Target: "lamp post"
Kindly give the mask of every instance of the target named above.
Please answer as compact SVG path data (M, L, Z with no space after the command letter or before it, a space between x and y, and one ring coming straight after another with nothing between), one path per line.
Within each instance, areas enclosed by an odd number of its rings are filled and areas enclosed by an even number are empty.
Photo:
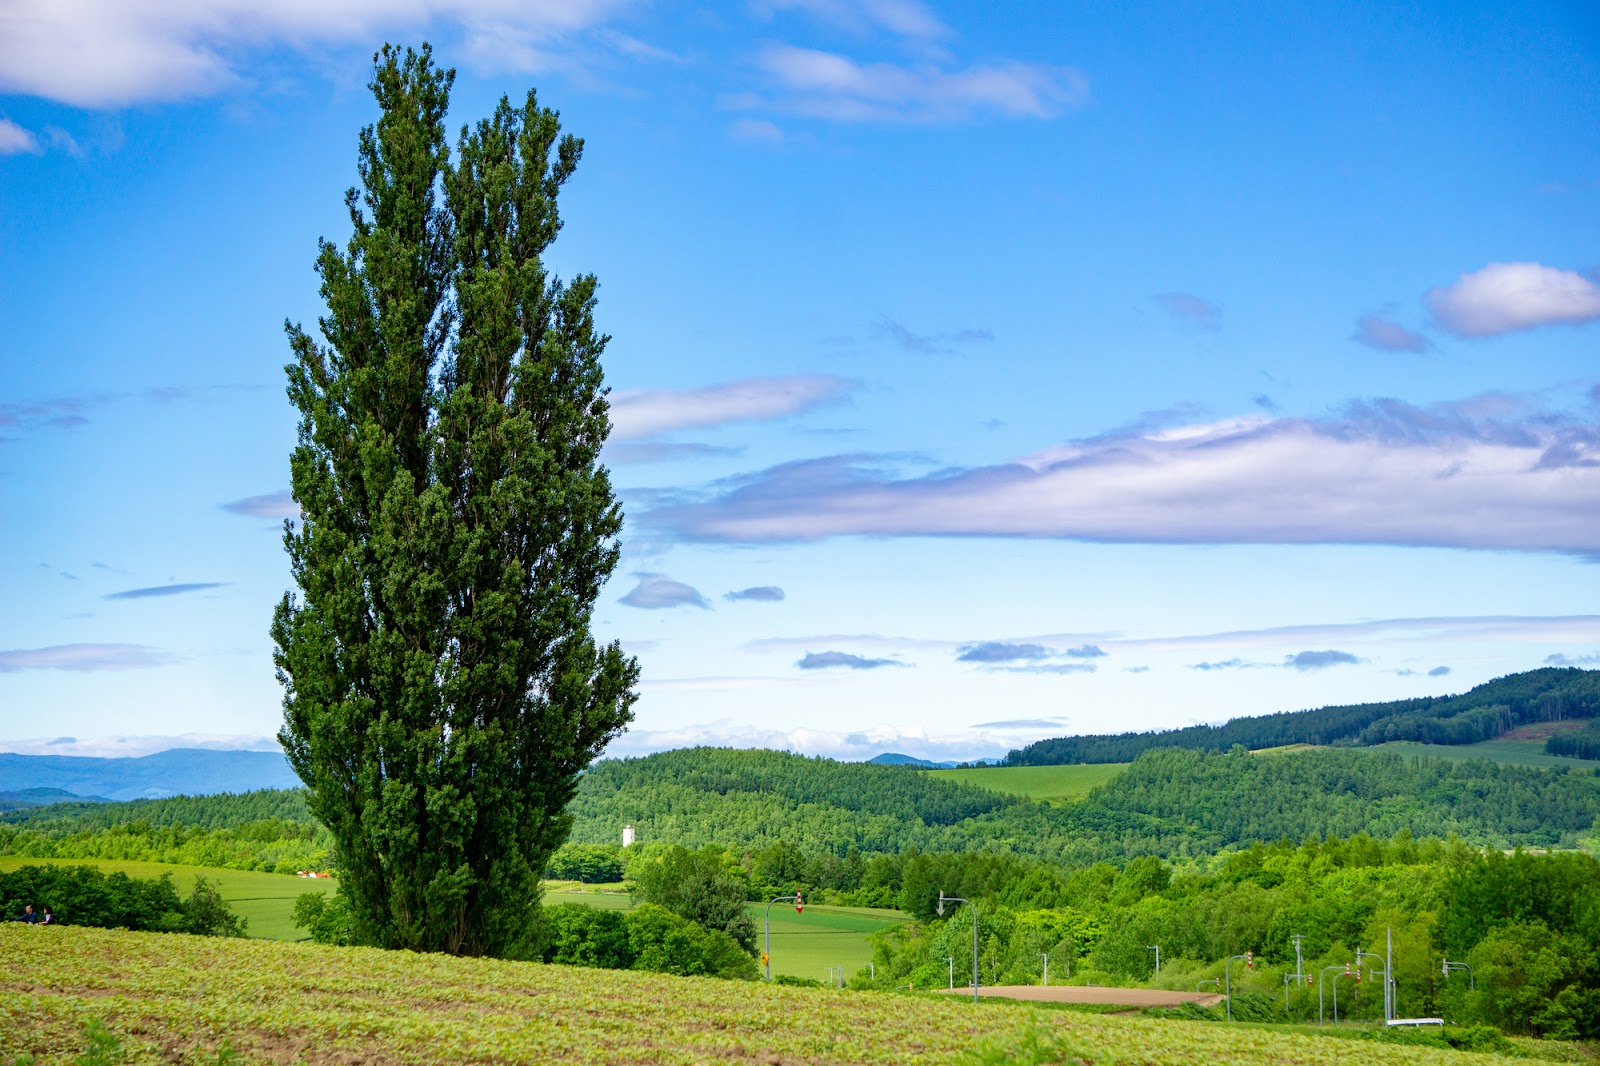
M1323 982L1326 974L1331 970L1342 970L1347 975L1352 971L1348 964L1336 965L1325 967L1318 973L1319 1021L1319 1025L1325 1024L1323 1002ZM1336 1006L1337 984L1337 975L1335 981L1335 1022L1337 1019Z
M1227 1020L1232 1021L1231 1004L1231 976L1230 969L1232 961L1244 959L1248 968L1253 968L1253 951L1248 951L1241 955L1230 956L1225 961L1225 970L1224 979L1226 991Z
M1384 1019L1386 1023L1391 1019L1390 980L1387 968L1381 971L1372 970L1368 972L1376 973L1381 972L1383 983L1383 998L1382 1003L1384 1014ZM1381 960L1385 957L1375 953L1357 950L1357 964L1358 968L1362 957Z
M797 914L804 912L802 894L798 891L792 895L777 897L769 901L765 908L764 925L765 935L763 957L766 980L771 981L770 962L770 910L772 905L778 902L794 901Z
M947 960L949 975L949 989L953 991L953 956L947 956Z
M948 897L940 890L937 913L941 918L944 914L946 902L966 904L972 908L973 916L973 998L976 1006L979 997L978 948L978 917L975 904L968 900L956 897Z
M1444 959L1442 968L1444 977L1448 979L1452 972L1466 971L1469 975L1469 990L1475 990L1475 974L1469 964L1462 962L1454 962Z

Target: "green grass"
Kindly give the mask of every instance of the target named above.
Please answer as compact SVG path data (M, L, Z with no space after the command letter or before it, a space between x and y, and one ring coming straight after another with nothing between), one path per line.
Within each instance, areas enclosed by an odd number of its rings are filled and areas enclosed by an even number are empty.
M807 905L802 913L797 915L792 905L780 903L771 907L771 958L774 977L784 975L828 981L828 967L844 967L846 979L872 961L871 933L910 920L910 916L895 910ZM627 896L608 893L551 891L547 886L544 904L576 903L603 909L628 910L633 905ZM756 925L758 950L763 943L765 904L753 903L746 907Z
M233 911L248 921L247 934L252 937L276 940L300 940L307 935L293 925L292 916L295 901L301 894L312 892L331 894L338 883L332 879L305 879L282 874L121 860L73 859L43 859L0 855L0 873L28 865L54 864L71 866L90 865L107 872L120 871L132 877L151 879L170 874L181 895L188 895L196 876L204 876L218 891ZM70 915L62 915L63 920L70 923Z
M1466 759L1479 758L1505 764L1534 767L1564 766L1577 769L1600 769L1600 762L1546 755L1542 741L1497 739L1466 745L1437 745L1412 742L1393 742L1375 746L1369 750L1403 755Z
M1024 796L1053 803L1072 802L1083 799L1091 789L1112 779L1124 770L1127 764L1075 764L1054 766L986 767L923 771L934 776L978 786L999 792Z
M360 948L0 923L0 1063L31 1055L44 1062L214 1063L559 1063L563 1066L683 1066L714 1062L830 1066L892 1064L1040 1066L1070 1062L1101 1066L1269 1066L1502 1066L1519 1059L1375 1043L1353 1049L1347 1042L1238 1026L1038 1010L1011 1003L972 1004L960 997L824 990Z

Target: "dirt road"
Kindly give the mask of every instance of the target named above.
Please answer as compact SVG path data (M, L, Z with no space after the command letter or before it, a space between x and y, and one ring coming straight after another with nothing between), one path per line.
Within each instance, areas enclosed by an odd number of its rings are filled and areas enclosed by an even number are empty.
M981 986L979 996L992 996L1025 1001L1120 1005L1132 1008L1149 1007L1175 1007L1185 1003L1194 1003L1205 1008L1219 1004L1225 999L1221 994L1211 993L1085 986ZM970 983L965 989L958 987L953 990L938 990L948 994L971 995Z

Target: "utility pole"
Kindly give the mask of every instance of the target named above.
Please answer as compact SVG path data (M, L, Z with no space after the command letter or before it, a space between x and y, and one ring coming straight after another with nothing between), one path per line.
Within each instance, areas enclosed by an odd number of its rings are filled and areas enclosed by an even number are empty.
M1385 1001L1387 1011L1386 1022L1394 1020L1397 1016L1396 990L1393 977L1393 957L1392 927L1386 927L1386 958L1385 977L1386 997Z
M1296 966L1295 977L1301 977L1307 976L1303 972L1302 949L1302 943L1304 936L1300 934L1294 934L1290 939L1294 941L1296 954Z
M978 926L978 915L975 904L968 900L955 897L947 897L941 889L937 909L937 914L942 917L944 913L946 902L964 903L972 908L973 918L973 994L974 1004L978 1004L979 996Z
M949 989L953 991L953 957L947 956L947 960L949 971Z
M1150 945L1146 947L1155 953L1155 975L1159 977L1160 971L1160 949L1159 945Z
M1048 962L1049 958L1048 953L1040 953L1043 960L1043 973L1042 986L1048 987Z

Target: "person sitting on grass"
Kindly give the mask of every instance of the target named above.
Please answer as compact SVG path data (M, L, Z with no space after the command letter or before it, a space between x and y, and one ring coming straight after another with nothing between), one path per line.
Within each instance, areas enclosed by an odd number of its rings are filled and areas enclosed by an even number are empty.
M42 915L38 923L43 925L56 924L56 920L52 910L48 905L42 907Z
M23 915L19 920L25 923L34 924L38 922L38 917L35 913L32 904L26 904L24 910Z

